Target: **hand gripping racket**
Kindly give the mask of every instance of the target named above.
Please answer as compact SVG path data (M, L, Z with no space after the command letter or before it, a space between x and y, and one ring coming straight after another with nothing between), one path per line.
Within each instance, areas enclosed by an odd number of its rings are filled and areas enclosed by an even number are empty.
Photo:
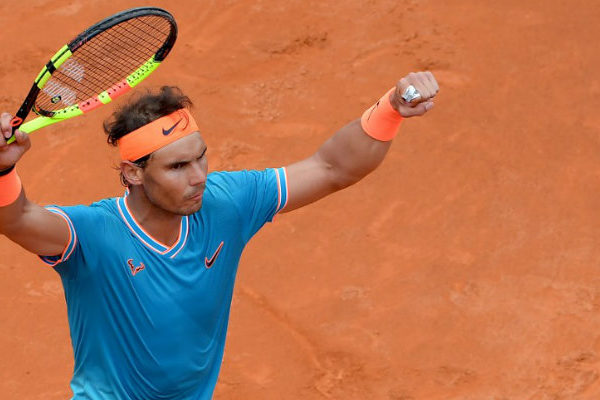
M177 27L173 16L163 9L151 7L141 7L120 12L97 23L86 30L60 49L41 70L21 107L11 121L13 135L6 143L11 143L15 141L14 133L16 129L29 133L54 123L81 115L113 100L137 85L156 69L169 53L175 42L177 35ZM39 117L23 124L31 110Z

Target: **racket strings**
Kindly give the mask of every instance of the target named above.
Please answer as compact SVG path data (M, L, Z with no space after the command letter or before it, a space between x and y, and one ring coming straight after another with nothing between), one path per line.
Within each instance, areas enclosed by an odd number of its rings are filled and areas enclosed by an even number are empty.
M163 26L159 28L160 37L149 35L157 30L157 26L146 24L151 29L141 30L138 27L138 32L128 29L128 25L136 26L135 22L139 22L139 20L129 20L130 24L121 24L114 27L107 31L103 35L99 35L98 40L91 41L87 43L87 50L85 47L80 50L92 57L98 57L98 55L104 55L104 57L98 58L98 61L121 61L121 64L129 65L131 63L140 64L146 61L150 56L154 54L163 43L168 35L168 29L171 26L165 21L161 21ZM153 45L147 43L151 40L154 41ZM114 65L111 65L118 68L118 64ZM127 56L123 58L123 52Z
M151 58L161 48L168 38L172 28L168 20L158 16L143 16L120 23L95 36L84 44L68 59L54 73L42 90L36 101L36 109L51 112L69 106L96 96L126 78Z
M97 63L89 65L92 71L97 72L91 77L101 77L106 80L106 74L115 74L119 80L128 75L134 70L149 59L164 42L165 34L159 40L155 40L155 45L151 46L145 45L149 38L148 32L152 32L152 30L148 30L141 35L137 32L125 28L125 24L120 24L111 29L116 32L108 31L97 40L89 42L89 47L80 49L82 54L78 58L85 58L94 59ZM129 35L123 34L129 31Z
M115 29L126 32L133 41L139 46L148 49L154 49L158 46L161 46L166 38L164 35L139 35L140 31L144 33L152 32L156 27L142 20L135 20L132 24L128 25L124 24L115 26ZM162 28L168 28L168 23L164 21L165 26ZM131 29L129 28L137 28L137 32ZM134 48L137 50L140 48Z
M106 44L109 43L113 45L117 49L122 49L122 38L127 38L132 45L128 47L127 51L132 53L129 55L132 57L138 56L137 62L147 59L148 54L154 54L159 46L160 47L164 41L156 40L154 44L148 44L148 37L140 36L140 35L124 26L120 25L115 27L119 35L118 40L108 35L104 37L105 41L102 43L98 43L93 51L105 51Z

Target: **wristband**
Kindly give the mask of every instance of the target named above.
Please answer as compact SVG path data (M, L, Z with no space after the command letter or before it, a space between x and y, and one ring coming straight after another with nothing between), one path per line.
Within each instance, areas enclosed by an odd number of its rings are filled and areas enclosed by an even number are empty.
M15 167L15 165L12 165L11 167L1 170L0 171L0 176L3 176L9 174Z
M390 100L390 96L397 89L394 87L381 97L379 101L364 112L361 118L361 125L364 131L370 136L377 140L384 141L390 141L395 137L398 132L399 127L403 118L399 112L392 107Z
M11 204L15 202L18 198L21 192L22 186L21 181L13 165L10 172L0 177L0 207L6 206Z

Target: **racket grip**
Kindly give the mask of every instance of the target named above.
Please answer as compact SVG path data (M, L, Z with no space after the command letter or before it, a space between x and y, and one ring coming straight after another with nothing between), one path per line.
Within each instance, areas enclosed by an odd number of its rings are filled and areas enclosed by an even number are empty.
M22 124L23 122L23 119L19 117L15 116L10 122L10 124L12 128L12 136L7 140L7 144L11 144L12 143L16 141L15 132Z
M23 123L23 119L19 117L16 116L11 119L10 124L12 127L16 129L17 128Z

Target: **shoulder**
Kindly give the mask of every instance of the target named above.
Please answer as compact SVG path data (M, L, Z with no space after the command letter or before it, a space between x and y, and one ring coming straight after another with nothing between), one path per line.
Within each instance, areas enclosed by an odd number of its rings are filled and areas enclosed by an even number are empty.
M276 213L287 203L287 188L285 168L268 168L263 170L244 170L228 172L224 172L220 171L209 174L206 186L206 204L232 204L237 208L245 212L248 208L265 207L269 208L274 207Z
M221 171L211 172L208 176L206 186L206 194L223 200L235 194L248 190L248 175L249 171L245 170L239 171Z
M247 179L247 176L250 171L248 170L240 170L238 171L215 171L208 174L207 182L207 186L214 186L219 187L235 185L240 183Z
M71 205L67 206L51 205L44 206L45 208L70 220L77 225L83 223L96 223L104 220L111 219L117 216L117 198L108 198L86 205Z
M284 174L283 168L269 168L262 170L249 170L247 169L235 171L221 171L211 172L208 176L206 189L220 191L250 191L263 184L270 182L274 182L278 181L281 175ZM279 170L282 170L280 175Z

